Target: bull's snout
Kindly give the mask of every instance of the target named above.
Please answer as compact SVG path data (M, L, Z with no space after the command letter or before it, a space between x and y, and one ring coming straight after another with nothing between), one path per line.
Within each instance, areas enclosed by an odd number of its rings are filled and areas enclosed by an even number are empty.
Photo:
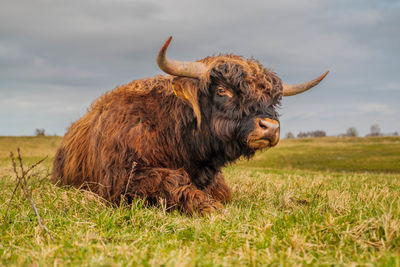
M278 121L266 118L264 119L259 118L257 119L256 120L256 126L259 130L261 134L261 139L266 139L270 142L270 146L275 146L279 141L280 126Z
M266 118L256 118L254 121L254 130L250 134L248 138L248 147L255 149L260 149L275 146L279 142L280 132L280 125L278 121L272 119Z

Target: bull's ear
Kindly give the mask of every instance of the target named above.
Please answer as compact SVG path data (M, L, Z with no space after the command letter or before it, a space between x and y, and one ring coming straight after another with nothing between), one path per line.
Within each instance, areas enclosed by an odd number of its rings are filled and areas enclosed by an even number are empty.
M198 80L189 78L179 77L177 77L173 79L172 84L172 88L176 96L188 102L192 107L194 113L196 117L198 126L200 129L201 121L201 113L199 105L198 96L199 84Z

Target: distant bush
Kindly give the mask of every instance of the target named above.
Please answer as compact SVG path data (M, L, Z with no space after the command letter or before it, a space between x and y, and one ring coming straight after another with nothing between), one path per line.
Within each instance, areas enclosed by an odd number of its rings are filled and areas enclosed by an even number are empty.
M348 128L345 134L342 135L345 136L352 137L356 137L358 136L358 132L356 128L352 127L349 127L351 128Z
M370 133L366 135L369 136L381 136L380 128L378 124L375 124L371 126L370 129Z
M294 134L292 132L288 132L285 137L287 138L285 139L291 139L295 138Z
M45 136L46 134L45 133L45 129L38 129L38 127L35 131L35 135L38 136Z
M303 132L299 132L297 136L299 138L316 137L324 137L326 136L326 132L321 130L317 130L315 131Z

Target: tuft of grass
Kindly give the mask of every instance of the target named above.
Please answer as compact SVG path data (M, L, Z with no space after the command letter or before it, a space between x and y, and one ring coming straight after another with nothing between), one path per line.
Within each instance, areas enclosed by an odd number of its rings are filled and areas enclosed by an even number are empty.
M28 201L23 201L23 193L18 191L10 208L7 221L0 221L0 265L39 265L128 266L176 265L180 266L285 265L367 265L400 266L400 175L396 170L379 172L375 169L368 173L354 165L353 170L332 171L330 164L325 170L305 164L305 168L297 169L292 164L297 152L293 147L311 144L309 151L303 147L304 156L312 156L316 149L335 150L334 140L310 139L282 142L282 148L271 150L272 154L286 149L287 161L282 167L272 165L264 152L256 155L256 162L242 162L224 169L224 173L233 191L233 200L223 211L203 217L188 217L176 211L167 212L161 207L147 207L142 200L136 200L132 205L122 204L117 206L107 203L92 193L66 187L58 187L43 179L51 160L46 161L29 181L28 185L43 220L53 236L54 240L42 233ZM4 213L15 182L9 160L3 159L0 163L0 214ZM16 137L14 145L22 146L22 153L29 155L28 161L45 156L48 151L50 156L54 155L51 138L42 140L43 149L31 146L29 152ZM370 145L380 146L379 139L371 140L348 140L351 145L342 147L340 151L346 151L347 147L359 146L374 150ZM385 165L387 155L383 153L375 160ZM384 150L386 142L393 141L382 138L381 146Z

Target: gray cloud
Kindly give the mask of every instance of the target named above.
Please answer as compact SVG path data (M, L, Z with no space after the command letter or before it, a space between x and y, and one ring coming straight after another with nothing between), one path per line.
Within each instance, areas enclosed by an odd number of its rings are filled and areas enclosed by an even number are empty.
M169 51L171 57L186 60L192 60L219 53L234 53L248 57L254 57L266 66L275 70L285 82L297 82L312 78L329 68L332 72L319 87L306 94L284 100L281 119L283 132L313 129L325 129L330 134L337 134L345 131L347 127L356 126L362 134L367 133L371 124L378 123L385 132L400 131L400 123L396 119L400 111L395 99L400 99L400 54L397 50L400 46L400 6L399 1L380 0L330 1L305 0L263 1L180 1L174 0L154 1L89 1L34 1L4 0L0 12L0 124L8 126L0 128L0 135L32 134L35 128L44 128L50 133L63 134L67 126L83 114L95 98L118 85L139 78L161 73L155 63L155 56L159 48L169 35L174 35L174 40Z

